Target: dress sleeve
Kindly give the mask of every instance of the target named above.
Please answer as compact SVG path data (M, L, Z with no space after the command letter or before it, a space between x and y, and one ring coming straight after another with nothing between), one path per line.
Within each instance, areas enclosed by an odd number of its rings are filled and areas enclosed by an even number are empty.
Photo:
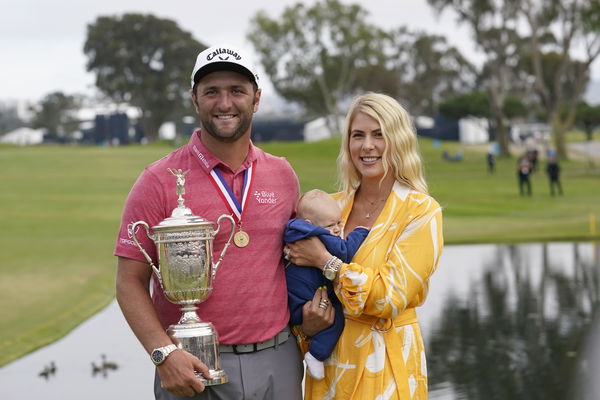
M357 316L365 314L381 318L393 318L407 308L417 306L423 302L427 294L429 278L436 269L443 244L441 207L432 199L418 205L412 216L401 232L397 233L385 243L389 243L387 249L376 248L377 253L382 255L369 266L356 263L343 264L340 270L336 293L343 304L346 313ZM373 246L381 246L382 241ZM374 247L368 251L375 251ZM366 247L370 246L366 241Z

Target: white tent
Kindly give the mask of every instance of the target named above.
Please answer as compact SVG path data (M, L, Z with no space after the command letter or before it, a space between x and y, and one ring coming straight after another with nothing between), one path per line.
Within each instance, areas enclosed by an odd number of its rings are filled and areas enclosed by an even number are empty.
M469 144L480 144L489 142L489 135L488 131L489 125L487 118L466 117L459 120L459 139L460 143Z
M0 137L0 143L5 143L14 144L22 146L29 145L34 145L42 143L44 133L44 129L33 129L26 127L21 127L7 133Z
M416 127L416 128L425 129L433 129L435 126L435 120L432 118L428 116L415 116L413 120Z
M305 124L303 132L304 142L312 142L330 138L334 136L327 125L326 117L321 117L316 119ZM343 117L339 117L338 121L340 127L343 127L344 119Z

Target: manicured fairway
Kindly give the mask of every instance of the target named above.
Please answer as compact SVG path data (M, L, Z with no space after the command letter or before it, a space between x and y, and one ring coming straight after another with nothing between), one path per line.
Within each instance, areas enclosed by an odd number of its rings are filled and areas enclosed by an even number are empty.
M109 303L114 296L115 261L112 252L122 206L129 189L144 166L174 149L166 144L117 148L40 146L23 148L0 146L0 206L2 263L0 267L0 366L59 338ZM524 199L518 195L514 159L499 160L496 175L487 175L483 148L464 147L464 161L451 163L442 160L441 151L458 151L457 143L443 143L440 148L424 138L421 142L431 194L444 206L445 243L515 242L557 240L598 240L600 227L600 166L593 169L581 160L562 163L565 196L553 198L549 194L546 177L542 169L533 176L533 197ZM339 139L315 143L270 143L262 145L265 150L287 158L298 173L303 191L317 187L334 192ZM590 218L593 214L597 220L596 235L590 234Z

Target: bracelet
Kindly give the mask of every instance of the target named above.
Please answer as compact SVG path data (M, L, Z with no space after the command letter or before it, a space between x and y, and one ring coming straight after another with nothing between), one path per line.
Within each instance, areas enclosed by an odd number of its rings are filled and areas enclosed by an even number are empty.
M323 275L329 280L333 281L337 275L339 270L341 267L343 262L338 258L334 256L331 259L326 262L323 268Z

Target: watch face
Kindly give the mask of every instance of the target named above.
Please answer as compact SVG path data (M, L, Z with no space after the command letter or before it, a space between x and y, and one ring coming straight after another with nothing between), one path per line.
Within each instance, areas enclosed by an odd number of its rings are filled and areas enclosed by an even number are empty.
M324 276L329 280L333 280L335 277L335 271L334 271L330 269L326 269L325 271L324 269Z
M155 364L159 364L163 362L164 360L164 354L162 351L158 350L154 350L151 354L151 358L152 360Z

